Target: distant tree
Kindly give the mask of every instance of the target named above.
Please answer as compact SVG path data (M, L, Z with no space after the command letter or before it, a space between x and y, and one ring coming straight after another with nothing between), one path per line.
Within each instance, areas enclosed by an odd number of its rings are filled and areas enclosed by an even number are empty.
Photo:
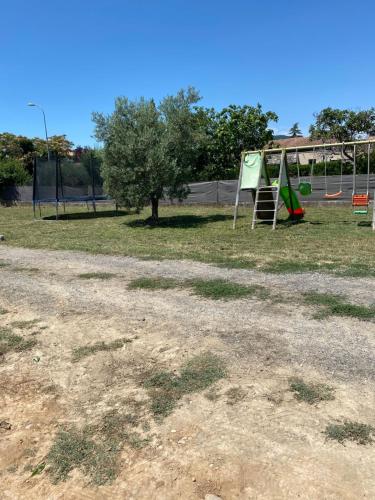
M104 162L102 172L108 192L120 205L140 209L150 202L152 209L151 223L159 222L159 200L165 196L183 199L188 193L186 183L191 176L190 172L198 154L201 132L193 105L200 100L198 92L193 88L179 91L176 96L167 96L157 105L154 100L141 99L137 101L131 101L126 98L116 98L114 113L108 116L98 113L93 113L93 120L96 125L95 133L97 140L104 142Z
M297 121L296 124L295 122L291 128L290 128L289 132L289 136L293 137L297 137L302 136L302 133L299 127L299 123Z
M5 132L0 134L0 159L14 159L19 160L26 169L30 172L32 172L33 160L33 156L35 148L32 140L24 136L18 136L14 134Z
M269 122L279 120L274 112L264 112L259 104L255 107L247 105L241 106L231 105L218 112L213 109L197 108L197 118L205 132L201 144L201 164L197 168L200 180L213 180L233 178L238 175L239 164L242 150L262 149L273 137L273 133L269 126Z
M6 187L14 185L23 185L30 179L30 175L25 168L20 160L13 158L4 158L0 160L0 196L3 189Z
M66 135L56 135L48 137L48 146L50 150L52 157L57 156L61 158L67 157L71 152L73 147L73 143L66 138ZM33 141L37 155L42 158L47 158L47 150L48 152L47 143L46 139L34 138Z

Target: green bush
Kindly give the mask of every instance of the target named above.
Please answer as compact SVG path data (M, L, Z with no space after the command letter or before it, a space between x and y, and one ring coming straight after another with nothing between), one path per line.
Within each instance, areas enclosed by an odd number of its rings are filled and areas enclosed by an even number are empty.
M27 171L24 167L21 161L14 159L4 159L0 161L0 189L9 186L18 185L22 185L26 183L30 180L30 176Z

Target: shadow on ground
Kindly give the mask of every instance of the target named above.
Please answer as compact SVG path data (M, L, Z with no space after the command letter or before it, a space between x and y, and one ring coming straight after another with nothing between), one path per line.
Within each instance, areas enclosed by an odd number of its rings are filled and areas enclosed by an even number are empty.
M184 228L199 227L210 223L221 222L234 219L232 215L217 214L215 215L200 216L194 215L180 215L169 217L159 217L159 223L157 224L152 223L149 219L138 219L134 221L124 223L130 227L144 227L152 229L155 228L165 227L169 228L173 227L178 228Z
M82 220L102 218L108 218L124 216L131 214L127 211L119 210L118 211L112 210L106 211L97 211L96 213L92 212L63 213L59 215L58 220ZM55 215L47 216L41 218L44 220L57 220Z

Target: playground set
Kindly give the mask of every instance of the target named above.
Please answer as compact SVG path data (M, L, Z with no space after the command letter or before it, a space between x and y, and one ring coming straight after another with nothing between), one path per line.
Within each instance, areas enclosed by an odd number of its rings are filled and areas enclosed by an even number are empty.
M303 219L305 213L296 191L304 197L313 193L314 166L318 159L324 163L324 184L325 188L323 198L328 201L343 198L343 176L344 165L348 163L352 164L352 184L351 203L354 215L368 216L370 208L370 168L372 147L375 143L375 139L349 142L301 146L297 148L277 148L243 152L241 156L241 163L234 212L233 228L235 230L238 211L240 191L250 191L254 204L251 228L254 229L257 223L262 222L272 223L272 229L276 229L278 211L285 205L291 221L297 222ZM340 173L338 187L333 192L329 192L329 163L334 158L340 158ZM299 156L301 152L310 152L310 175L306 178L300 177L300 167ZM366 168L366 185L360 188L357 179L358 175L357 164L359 158L367 157ZM295 191L292 186L289 165L292 159L297 168L298 185ZM270 165L278 165L278 178L271 180ZM375 213L373 200L372 229L375 230Z

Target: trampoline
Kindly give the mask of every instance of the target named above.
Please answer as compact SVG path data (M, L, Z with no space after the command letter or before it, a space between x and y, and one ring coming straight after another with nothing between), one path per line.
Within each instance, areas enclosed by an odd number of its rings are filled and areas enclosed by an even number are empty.
M40 218L42 218L41 209L41 204L54 204L56 212L56 221L59 217L59 207L62 203L65 213L66 203L86 203L88 209L91 202L94 213L96 213L96 202L101 201L110 200L110 197L105 194L103 190L103 180L100 174L100 164L97 159L91 157L88 161L76 163L68 159L42 160L36 157L34 161L33 184L33 208L34 218L36 218L36 208L38 205Z

